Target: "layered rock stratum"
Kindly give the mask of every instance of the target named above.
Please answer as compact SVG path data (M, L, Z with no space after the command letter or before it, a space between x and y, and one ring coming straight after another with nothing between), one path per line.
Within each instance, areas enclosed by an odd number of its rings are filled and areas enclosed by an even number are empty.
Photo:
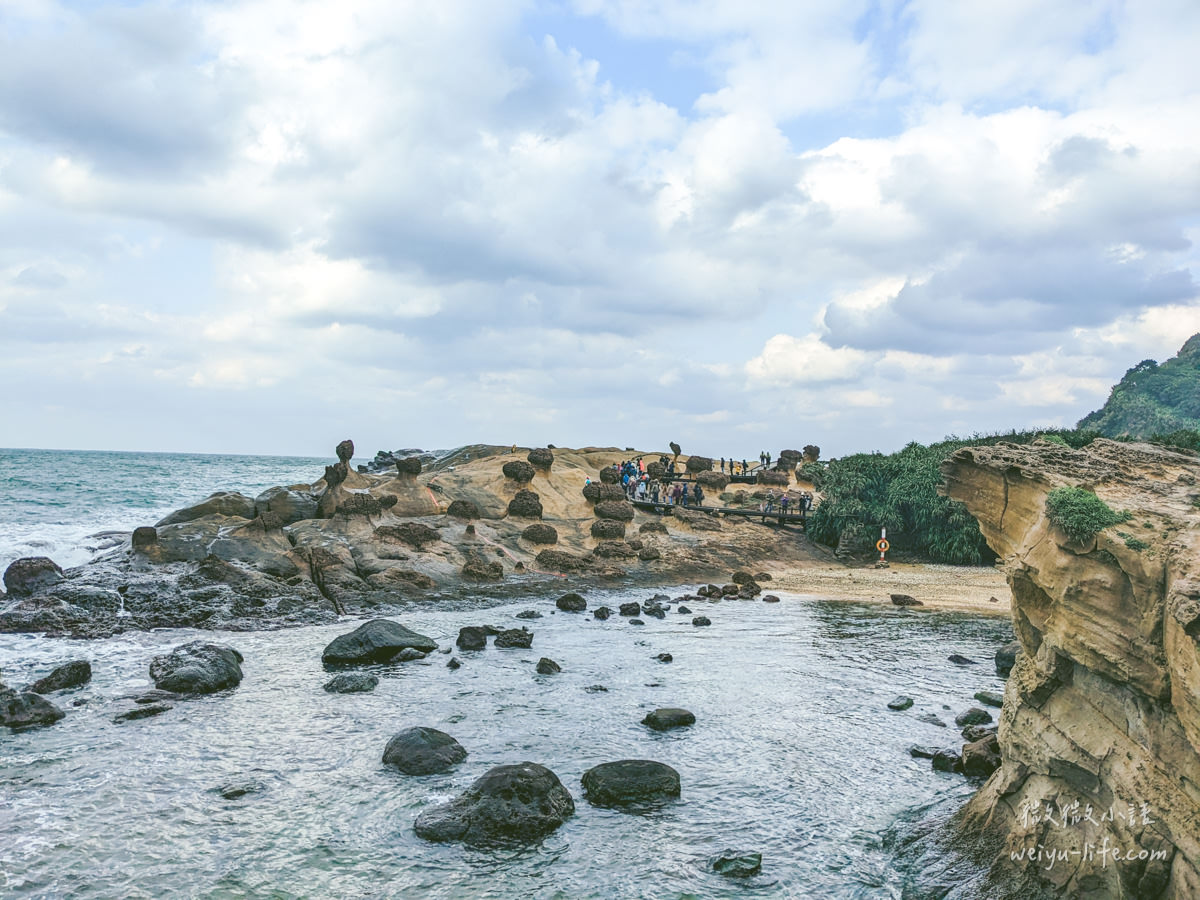
M1200 458L1152 445L1098 440L1082 451L1049 442L961 449L943 464L947 496L962 501L978 520L984 537L1002 560L1012 592L1013 624L1021 645L1007 685L998 731L1002 763L957 818L961 836L990 864L988 897L1085 897L1091 900L1181 900L1200 897L1200 550ZM1084 487L1128 518L1082 541L1069 537L1046 515L1047 494L1057 487Z

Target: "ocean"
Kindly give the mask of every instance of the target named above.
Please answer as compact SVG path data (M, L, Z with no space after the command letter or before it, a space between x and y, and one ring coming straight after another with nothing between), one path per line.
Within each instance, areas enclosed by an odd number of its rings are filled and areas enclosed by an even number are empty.
M324 466L336 460L327 458L58 450L0 449L0 573L15 559L25 556L48 556L64 568L83 564L118 541L117 533L127 533L141 525L151 525L175 509L197 502L218 490L236 490L253 497L271 486L313 482L324 475Z

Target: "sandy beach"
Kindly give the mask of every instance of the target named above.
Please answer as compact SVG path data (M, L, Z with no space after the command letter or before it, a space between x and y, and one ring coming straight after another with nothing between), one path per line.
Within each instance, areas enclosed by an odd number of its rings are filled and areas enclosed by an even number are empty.
M1003 573L997 567L968 567L933 564L892 562L887 569L847 566L837 562L812 562L791 565L777 572L767 587L825 599L872 601L890 604L890 594L907 594L921 601L924 609L959 610L1007 616L1010 612L1010 592Z

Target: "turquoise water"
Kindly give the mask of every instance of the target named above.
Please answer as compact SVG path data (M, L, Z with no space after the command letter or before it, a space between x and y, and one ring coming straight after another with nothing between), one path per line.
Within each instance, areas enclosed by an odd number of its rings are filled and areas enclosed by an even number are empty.
M270 486L312 482L323 476L323 468L333 459L160 453L0 449L0 573L16 557L46 555L65 567L82 564L112 543L106 532L128 532L139 525L152 524L173 510L197 501L217 490L238 490L253 497Z

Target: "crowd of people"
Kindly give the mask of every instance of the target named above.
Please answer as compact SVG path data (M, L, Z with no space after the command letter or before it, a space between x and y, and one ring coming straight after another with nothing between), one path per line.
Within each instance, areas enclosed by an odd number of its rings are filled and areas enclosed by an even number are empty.
M687 507L699 507L704 505L705 496L703 486L695 482L674 481L676 470L675 460L661 455L658 460L664 475L663 480L651 477L642 456L612 464L618 481L629 500ZM810 492L800 492L799 497L793 497L791 492L769 490L759 508L763 515L797 514L805 515L813 509L814 499ZM720 464L723 474L728 464L728 474L738 474L739 461L721 458ZM760 456L760 464L769 466L770 454L763 452ZM740 460L740 471L745 472L747 468L746 460Z

